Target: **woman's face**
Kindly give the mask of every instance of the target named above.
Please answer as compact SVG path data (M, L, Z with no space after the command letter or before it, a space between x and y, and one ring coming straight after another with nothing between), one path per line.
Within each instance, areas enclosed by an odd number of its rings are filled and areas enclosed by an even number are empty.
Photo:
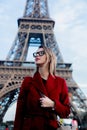
M46 53L45 52L43 48L39 48L35 53L33 53L34 58L35 56L35 63L40 66L44 65L46 63L47 59Z

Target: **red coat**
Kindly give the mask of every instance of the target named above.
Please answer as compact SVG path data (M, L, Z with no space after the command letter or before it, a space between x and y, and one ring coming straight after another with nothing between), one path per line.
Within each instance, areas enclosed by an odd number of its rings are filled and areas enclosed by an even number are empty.
M54 77L51 75L50 74L45 85L44 87L44 85L40 75L39 72L36 72L33 78L29 77L25 77L25 78L20 89L19 97L18 98L16 114L15 119L14 126L14 130L46 130L51 129L49 130L54 130L54 128L49 126L52 125L53 125L55 128L57 124L56 120L52 119L51 121L51 113L54 113L59 115L60 117L65 118L69 115L70 111L69 102L68 91L66 83L64 79L60 77L56 76ZM43 94L47 96L51 99L55 101L55 110L52 110L52 108L41 108L40 101L41 100L39 100L42 95Z

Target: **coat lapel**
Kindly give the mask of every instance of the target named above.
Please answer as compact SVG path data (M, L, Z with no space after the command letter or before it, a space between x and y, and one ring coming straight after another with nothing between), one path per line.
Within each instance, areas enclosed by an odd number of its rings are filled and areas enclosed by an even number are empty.
M47 80L46 86L44 86L42 79L39 73L40 72L36 72L34 75L33 80L32 78L32 83L33 85L37 90L40 94L43 94L51 98L52 100L54 97L57 85L56 77L54 77L50 74Z
M46 88L43 83L42 80L41 76L40 76L39 72L36 72L34 75L32 82L33 85L37 90L40 94L44 94L44 95L48 96L48 94Z
M40 94L43 94L51 98L52 100L54 98L54 94L56 97L55 92L57 90L57 86L58 86L56 77L54 77L50 74L47 80L47 82L45 86L44 85L41 77L39 73L40 72L36 72L33 77L32 82L33 85L37 90Z
M56 77L54 77L50 74L47 81L46 87L48 94L50 98L54 97L54 96L56 89L57 86Z

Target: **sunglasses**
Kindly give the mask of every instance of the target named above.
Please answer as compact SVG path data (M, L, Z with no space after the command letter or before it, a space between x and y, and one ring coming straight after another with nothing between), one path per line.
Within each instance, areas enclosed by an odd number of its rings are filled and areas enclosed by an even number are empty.
M40 52L35 52L33 53L33 57L42 56L45 54L45 51L38 51Z

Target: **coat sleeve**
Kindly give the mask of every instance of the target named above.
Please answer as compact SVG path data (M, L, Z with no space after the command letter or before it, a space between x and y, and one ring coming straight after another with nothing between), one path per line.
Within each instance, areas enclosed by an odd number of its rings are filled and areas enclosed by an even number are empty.
M20 88L20 90L17 102L16 112L15 117L14 126L13 130L22 130L22 126L24 117L24 113L25 111L24 112L25 108L26 92L26 88L29 87L29 84L31 77L25 77Z
M62 78L61 87L62 87L61 92L59 99L60 100L56 99L54 100L55 102L55 110L60 117L61 118L67 118L67 117L70 113L70 106L68 92L68 88L65 80L63 79Z

